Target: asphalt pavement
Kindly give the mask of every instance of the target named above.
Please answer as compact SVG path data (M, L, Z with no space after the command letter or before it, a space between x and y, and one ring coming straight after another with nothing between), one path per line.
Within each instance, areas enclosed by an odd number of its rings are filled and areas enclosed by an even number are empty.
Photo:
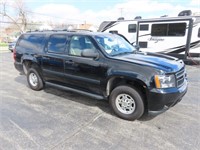
M8 52L1 52L0 55L0 149L5 150L20 149L47 150L45 149L66 150L104 150L179 150L199 150L200 146L200 66L187 66L189 85L188 91L181 102L166 112L156 116L148 116L139 120L133 121L127 121L116 117L110 109L107 101L100 101L79 95L75 93L59 90L54 88L48 87L40 91L34 91L29 88L26 80L26 76L20 74L14 67L13 62L12 53Z

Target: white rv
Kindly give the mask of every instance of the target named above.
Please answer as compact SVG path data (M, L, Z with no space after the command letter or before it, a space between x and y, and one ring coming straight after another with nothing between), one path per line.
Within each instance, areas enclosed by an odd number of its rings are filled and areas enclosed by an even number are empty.
M109 21L105 21L100 25L99 30L101 32L106 32L115 33L119 34L123 36L131 43L140 45L140 51L157 52L164 53L181 58L194 57L200 57L200 16L179 16L177 17L164 17L152 19L145 19L125 20Z

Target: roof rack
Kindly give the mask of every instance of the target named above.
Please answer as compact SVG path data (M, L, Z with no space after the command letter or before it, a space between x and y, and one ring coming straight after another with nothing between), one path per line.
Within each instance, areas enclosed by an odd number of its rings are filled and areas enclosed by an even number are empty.
M31 30L27 31L27 33L32 32L59 32L63 31L70 32L94 32L92 30L84 29L74 29L70 30L66 29L58 29L54 30L55 29L51 30Z

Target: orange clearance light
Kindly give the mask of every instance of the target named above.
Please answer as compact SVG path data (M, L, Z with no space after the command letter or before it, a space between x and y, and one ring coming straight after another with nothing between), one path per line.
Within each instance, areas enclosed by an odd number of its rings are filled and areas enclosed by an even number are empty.
M154 79L155 81L156 88L161 88L161 87L158 75L155 75Z

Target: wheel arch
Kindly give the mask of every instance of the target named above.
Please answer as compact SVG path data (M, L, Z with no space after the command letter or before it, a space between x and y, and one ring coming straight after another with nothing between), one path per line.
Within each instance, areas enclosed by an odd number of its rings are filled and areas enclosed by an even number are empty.
M120 85L128 85L132 87L135 87L143 96L145 105L148 106L147 96L148 84L147 84L139 78L136 78L124 76L114 76L110 77L107 81L106 90L106 96L109 97L111 93L114 88Z
M38 61L35 57L28 55L23 55L21 59L21 63L25 65L27 70L33 66L38 66L39 68L40 65Z
M39 65L39 63L36 58L30 55L23 55L21 58L21 63L28 62L35 63Z
M138 78L132 78L124 76L114 76L110 77L107 81L106 88L106 95L109 96L113 89L118 85L126 84L134 86L134 85L138 85L141 86L146 89L147 88L147 84L140 79Z

